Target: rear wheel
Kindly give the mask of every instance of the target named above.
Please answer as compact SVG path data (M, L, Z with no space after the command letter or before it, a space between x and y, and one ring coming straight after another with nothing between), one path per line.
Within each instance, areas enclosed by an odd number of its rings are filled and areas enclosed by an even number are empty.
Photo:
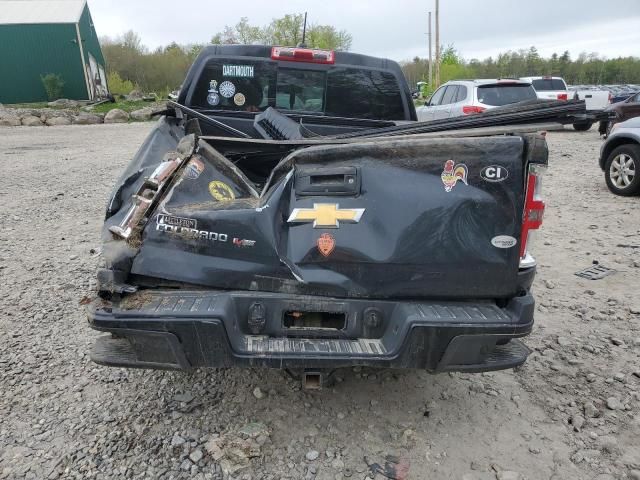
M640 166L640 145L630 144L617 147L613 150L605 163L605 178L607 186L612 193L623 196L630 196L640 194L640 173L638 169Z
M592 126L592 122L581 122L579 123L574 123L573 126L576 131L588 131Z

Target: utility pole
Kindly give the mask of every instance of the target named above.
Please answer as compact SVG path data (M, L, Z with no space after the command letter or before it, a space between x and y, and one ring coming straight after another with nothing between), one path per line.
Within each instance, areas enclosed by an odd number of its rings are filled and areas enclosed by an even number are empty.
M435 89L440 85L440 49L439 26L439 0L435 0Z
M428 77L429 91L432 91L433 84L432 65L432 13L430 10L428 13L428 46L429 50L428 61Z

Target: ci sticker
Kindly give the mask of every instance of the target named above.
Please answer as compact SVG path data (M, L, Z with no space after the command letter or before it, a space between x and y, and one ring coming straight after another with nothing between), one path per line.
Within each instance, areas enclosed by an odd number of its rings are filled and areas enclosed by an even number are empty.
M223 182L219 181L213 181L208 184L209 191L213 198L219 201L231 201L235 199L235 195L232 189L228 185Z
M335 239L330 233L324 233L320 235L317 241L317 246L319 251L323 256L327 257L334 251L335 247Z
M501 235L494 237L491 241L492 245L497 248L506 249L514 247L517 243L517 240L513 237L506 235Z
M509 174L508 170L505 167L497 165L491 165L482 169L480 174L482 179L489 182L501 182L507 179Z

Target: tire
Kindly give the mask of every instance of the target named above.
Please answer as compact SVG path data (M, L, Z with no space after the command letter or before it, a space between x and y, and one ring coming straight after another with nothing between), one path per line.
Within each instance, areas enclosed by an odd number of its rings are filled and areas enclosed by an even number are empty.
M592 122L582 122L578 123L573 123L573 128L577 131L588 131L592 126Z
M607 121L600 121L599 124L598 130L600 135L606 138L608 134L609 128L609 122Z
M622 196L631 196L640 194L640 145L632 144L626 144L618 147L613 150L608 157L605 163L605 179L607 186L612 193Z

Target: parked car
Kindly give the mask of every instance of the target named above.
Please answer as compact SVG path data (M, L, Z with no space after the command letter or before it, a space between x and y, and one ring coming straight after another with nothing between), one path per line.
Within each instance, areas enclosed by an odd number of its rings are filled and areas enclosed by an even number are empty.
M609 103L610 95L608 91L593 89L581 86L577 87L569 88L563 78L550 76L533 76L529 77L521 77L522 80L531 82L536 92L537 97L541 99L554 100L584 100L587 112L586 119L573 124L574 129L578 131L586 131L590 129L593 123L593 116L591 113L602 111Z
M615 93L612 92L611 101L610 103L613 104L627 100L629 98L637 93L640 93L640 90L621 90Z
M599 162L600 166L604 172L606 184L610 191L617 195L625 196L640 195L640 116L639 116L613 126L607 139L601 147Z
M605 109L605 112L612 112L614 118L600 123L599 130L601 134L606 135L610 132L612 126L616 124L632 118L640 116L640 91L623 101L612 104Z
M381 137L346 143L328 135L416 119L408 85L397 62L351 53L280 47L238 46L205 46L188 73L175 108L182 114L162 116L116 184L107 207L103 230L103 265L97 272L97 297L88 309L90 327L108 334L97 339L90 358L101 364L126 367L184 369L231 366L315 369L305 377L319 385L318 369L357 366L424 369L431 372L499 370L523 364L529 352L519 338L531 333L535 308L531 288L536 269L528 234L541 226L544 208L539 180L549 155L544 137L535 133L461 138ZM535 96L529 83L497 82L463 84L482 108ZM279 143L280 129L267 119L276 107L279 120L318 135Z
M480 113L488 109L530 100L535 100L537 96L530 82L512 79L480 79L476 80L459 80L449 81L437 89L425 105L416 109L419 121L430 121L472 114Z
M545 76L533 76L529 77L521 77L521 79L532 84L538 98L552 100L569 100L569 94L567 85L563 78L559 77Z

